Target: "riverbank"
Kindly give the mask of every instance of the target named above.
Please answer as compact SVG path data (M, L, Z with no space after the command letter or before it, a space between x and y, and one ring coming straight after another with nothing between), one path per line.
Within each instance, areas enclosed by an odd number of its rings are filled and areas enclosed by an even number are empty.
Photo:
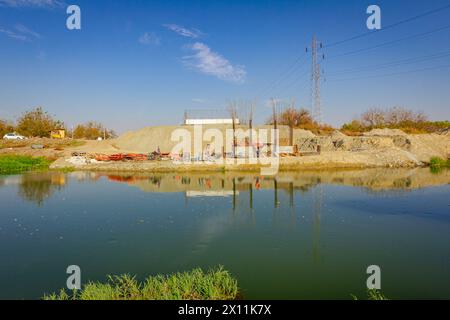
M362 136L352 137L336 132L329 136L316 136L308 131L295 129L294 134L294 141L301 153L296 156L279 157L279 165L274 167L275 171L288 171L332 169L393 168L409 168L426 166L430 165L433 158L448 159L450 155L450 137L449 133L408 135L397 130L375 130ZM210 163L199 161L188 163L177 162L172 160L146 161L90 161L90 159L103 158L117 154L150 154L159 148L162 153L170 154L173 143L168 140L171 132L167 128L154 127L143 129L139 131L125 134L115 140L97 141L66 140L62 141L40 140L12 142L0 147L0 155L23 155L35 157L45 157L49 159L57 159L50 165L50 169L65 170L77 170L123 172L222 172L243 171L258 172L269 165L253 164L248 160L240 159L235 163L231 158L222 164L220 157L216 158L214 163ZM280 130L281 140L285 142L287 130ZM81 157L73 157L74 154L88 155L88 161ZM320 155L315 151L319 145L321 150ZM35 148L40 145L44 148Z
M50 168L59 170L63 169L96 171L125 172L152 172L156 173L179 172L231 172L235 171L258 172L265 168L267 169L271 167L277 171L290 171L307 170L330 169L352 169L375 168L409 168L426 166L427 164L416 159L406 152L401 150L389 149L381 151L363 151L357 152L345 151L323 152L319 155L314 155L295 157L283 157L276 160L279 162L272 165L258 163L252 164L248 160L240 159L229 159L213 163L209 162L193 162L187 163L168 160L164 161L117 161L105 162L95 161L87 162L83 159L79 157L70 157L60 158L51 164Z

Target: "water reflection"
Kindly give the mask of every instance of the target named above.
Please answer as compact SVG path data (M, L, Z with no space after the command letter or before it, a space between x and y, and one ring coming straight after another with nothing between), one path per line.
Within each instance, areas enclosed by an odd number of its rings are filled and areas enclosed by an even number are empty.
M67 177L65 173L51 172L44 173L31 173L18 176L0 177L0 187L11 185L18 185L18 193L21 198L27 201L32 202L39 206L42 206L45 200L51 197L55 192L63 189L67 182Z
M416 189L432 186L450 184L450 170L445 170L436 174L425 168L418 168L414 169L375 169L328 171L283 172L274 177L261 176L250 173L152 174L84 172L77 172L66 174L58 172L32 173L16 176L0 177L0 189L4 186L14 184L18 185L18 193L24 200L33 202L40 206L57 191L61 190L71 178L79 181L96 182L102 179L117 183L124 183L137 188L145 192L168 193L185 193L186 203L191 198L199 198L232 197L232 208L236 211L237 199L241 193L248 194L248 208L254 209L254 191L269 190L273 191L273 205L275 209L280 207L280 190L288 195L288 203L290 208L294 208L295 192L305 193L314 188L318 188L315 209L318 213L316 218L320 221L321 185L342 185L363 188L368 192L406 192Z

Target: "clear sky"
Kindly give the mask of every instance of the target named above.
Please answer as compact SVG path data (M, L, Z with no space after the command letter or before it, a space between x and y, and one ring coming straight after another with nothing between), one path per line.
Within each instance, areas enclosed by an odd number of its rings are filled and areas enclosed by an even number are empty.
M69 126L91 120L99 121L119 132L151 125L181 123L185 109L224 109L229 100L257 99L256 121L263 122L271 113L266 101L271 97L287 101L295 97L298 106L311 107L310 56L306 55L305 47L310 46L313 34L323 43L325 59L321 64L323 70L322 97L324 121L338 126L371 107L402 106L426 112L432 119L450 119L450 8L420 17L418 15L450 4L450 0L391 0L387 1L343 0L276 1L256 0L199 1L151 0L90 0L67 2L56 0L0 0L0 118L13 120L26 110L40 105ZM334 45L334 43L368 32L366 8L372 4L380 5L383 31ZM66 25L68 4L77 4L81 9L81 30L67 30ZM415 17L410 21L389 27L394 24Z

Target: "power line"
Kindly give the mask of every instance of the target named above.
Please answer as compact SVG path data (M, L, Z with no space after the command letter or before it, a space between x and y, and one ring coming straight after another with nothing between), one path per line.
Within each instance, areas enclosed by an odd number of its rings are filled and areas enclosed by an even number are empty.
M340 54L335 55L327 56L327 59L334 59L340 57L351 55L367 51L394 44L403 41L409 40L442 31L448 29L450 29L450 25L447 26L443 27L442 27L425 32L394 40L368 47L347 52Z
M354 36L351 37L346 39L334 42L325 46L327 48L333 47L338 45L352 41L358 39L384 31L415 20L447 9L450 8L450 4L442 7L431 10L426 12L409 18L389 25L377 30L371 31Z
M308 74L301 74L301 76L295 78L295 80L291 82L291 83L284 87L275 94L275 96L279 96L294 85L306 75ZM299 82L304 85L297 88L300 90L302 89L306 86L303 84L308 84L309 82L308 76L307 78L305 78L303 82Z
M293 75L295 71L304 66L302 64L296 65L303 60L307 56L301 55L303 56L298 57L286 70L280 74L280 77L274 81L272 81L270 85L265 87L264 89L260 91L257 97L259 97L266 94L277 87L279 85L284 81Z
M450 56L450 51L446 51L438 53L411 58L393 61L385 63L354 68L347 69L331 73L333 74L331 75L350 73L365 71L371 71L372 67L378 69L396 67L402 65L421 62L438 59Z
M349 78L345 79L332 79L329 81L335 82L346 81L357 80L375 78L380 78L406 74L414 73L419 72L432 70L449 68L450 66L450 65L440 65L442 66L438 66L432 67L419 69L393 73L388 74L376 75L360 77Z

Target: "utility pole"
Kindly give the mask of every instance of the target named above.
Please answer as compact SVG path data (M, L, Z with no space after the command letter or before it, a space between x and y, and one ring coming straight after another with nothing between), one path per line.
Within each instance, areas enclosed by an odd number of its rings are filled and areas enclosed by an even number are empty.
M319 62L318 53L319 49L323 47L322 43L318 44L317 39L315 34L312 41L312 70L311 75L312 87L312 117L319 125L322 124L322 116L321 95L320 91L321 77L321 70Z
M272 111L273 115L273 120L274 130L277 130L277 102L275 98L271 98Z
M249 157L253 158L255 155L253 141L253 119L254 107L254 103L252 102L250 102L249 119L249 127L250 133L249 142L249 146L245 146L248 148L249 152Z
M232 152L233 150L233 158L237 158L236 150L237 148L236 128L237 109L237 105L235 102L231 102L229 107L229 111L232 118L233 139Z
M277 144L279 140L278 133L278 121L277 106L277 102L275 98L271 98L272 106L274 130L274 137L273 135L274 141L272 141L271 155L273 156L277 154L278 154L278 146Z

